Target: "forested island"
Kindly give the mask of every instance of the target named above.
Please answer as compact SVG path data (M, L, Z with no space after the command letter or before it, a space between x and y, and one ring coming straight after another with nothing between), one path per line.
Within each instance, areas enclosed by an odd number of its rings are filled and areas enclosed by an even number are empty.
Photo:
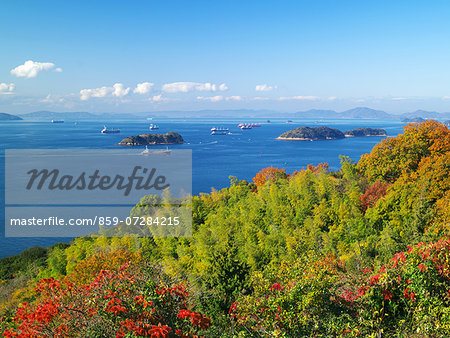
M22 118L18 116L10 114L4 113L0 113L0 121L7 120L22 120Z
M340 130L323 126L324 127L300 127L283 133L276 139L283 140L321 140L340 139L346 137Z
M341 139L347 137L356 137L379 136L387 136L387 132L383 129L369 128L359 128L352 130L344 132L337 129L323 126L321 127L300 127L283 133L276 139L281 140L308 141L321 140L328 140Z
M173 132L169 132L165 134L146 134L135 136L131 136L126 138L121 141L118 145L134 146L143 145L161 145L178 144L185 143L181 135L177 133Z
M352 130L344 132L346 138L347 137L361 137L380 136L387 136L387 132L383 129L373 128L357 128Z
M174 337L382 337L450 337L450 244L449 233L450 211L450 131L444 124L430 120L423 123L406 125L402 134L383 140L357 162L342 155L340 169L332 171L326 163L315 163L288 174L283 168L264 168L249 182L231 176L229 187L192 197L192 237L150 238L118 237L76 238L69 244L59 244L47 249L28 249L20 255L0 260L0 333L5 336ZM145 196L130 213L131 217L139 216L144 207L148 216L156 215L150 206L155 202L155 196Z

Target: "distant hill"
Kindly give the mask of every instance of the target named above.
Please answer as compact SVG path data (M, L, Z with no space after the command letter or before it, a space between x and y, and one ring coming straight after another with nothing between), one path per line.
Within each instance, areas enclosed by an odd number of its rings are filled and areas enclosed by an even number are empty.
M432 119L441 120L449 119L450 117L450 113L442 113L431 111L419 110L415 110L417 111L405 113L400 115L401 120L408 118L413 118Z
M367 107L357 107L340 113L341 117L344 118L351 118L372 119L391 119L395 117L383 111L379 110L372 109Z
M314 119L315 118L339 118L339 113L333 110L332 110L311 109L306 111L302 111L295 113L296 117L310 118Z
M333 110L325 110L313 109L306 111L302 111L295 113L295 116L298 117L318 119L324 118L331 119L351 118L370 119L392 119L396 117L381 110L377 110L366 107L357 107L341 112L337 112Z
M405 118L400 122L409 123L413 122L417 123L421 123L426 121L427 120L421 117L411 117L409 118Z
M18 116L5 113L0 113L0 119L1 121L10 120L22 120L22 118Z

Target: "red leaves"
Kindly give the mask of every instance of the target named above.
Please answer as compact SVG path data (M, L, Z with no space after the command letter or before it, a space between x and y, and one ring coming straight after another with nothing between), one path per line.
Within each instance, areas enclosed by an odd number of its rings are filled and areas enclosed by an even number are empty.
M425 264L421 263L418 265L419 270L422 272L426 272L428 269L428 268Z
M414 302L416 297L416 294L415 293L411 291L412 292L408 292L411 290L409 288L405 288L407 289L404 289L403 293L403 297L408 300L410 300Z
M168 337L169 333L172 329L166 325L161 325L161 323L159 323L158 326L152 326L149 331L150 337L157 337L155 338L164 337Z
M114 270L108 270L102 269L95 274L89 283L73 284L68 278L60 280L52 278L40 280L35 287L42 296L33 304L23 303L16 313L12 328L4 330L4 336L11 337L18 336L22 337L51 336L79 336L91 325L102 330L105 336L112 336L123 337L128 333L132 333L138 336L161 337L167 337L176 329L180 336L186 336L181 331L187 329L190 335L200 330L205 330L209 328L211 320L202 314L194 311L178 309L186 309L189 294L184 285L180 284L150 288L155 282L145 275L147 270L131 268L129 264L123 264ZM156 296L157 301L151 301Z
M384 295L384 300L391 300L393 296L393 294L388 290L384 290L382 293L383 297Z
M116 298L111 298L113 299L110 299L105 308L105 311L108 312L115 314L116 316L120 314L122 312L128 312L128 311L123 305L122 307L122 302L121 300Z
M275 283L271 286L270 291L271 291L278 290L276 291L282 290L283 287L278 283Z
M379 282L380 276L379 274L375 275L374 275L370 277L370 285L372 286L378 283Z
M185 309L181 309L178 314L178 318L184 319L189 318L193 326L197 326L202 329L206 329L210 327L211 322L210 318L208 318L202 314ZM231 312L231 307L230 310Z
M364 212L369 208L373 207L379 199L385 196L386 196L388 187L390 186L390 184L386 182L377 181L371 185L366 191L364 194L359 197L361 206Z

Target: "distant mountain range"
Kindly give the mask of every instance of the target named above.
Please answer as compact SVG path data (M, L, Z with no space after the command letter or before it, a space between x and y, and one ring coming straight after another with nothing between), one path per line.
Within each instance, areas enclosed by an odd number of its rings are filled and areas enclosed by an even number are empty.
M18 116L5 113L0 113L0 120L21 120L23 119Z
M337 112L333 110L320 110L314 109L306 111L294 113L296 117L311 118L330 118L334 119L349 118L374 119L397 119L399 116L389 114L383 111L379 110L375 110L370 108L364 107L359 107L341 112Z
M20 114L20 117L25 120L37 120L39 121L44 120L49 121L53 119L58 120L88 120L111 119L141 119L144 117L131 114L117 113L108 113L96 114L85 112L63 112L41 111L34 112L22 114Z
M330 118L335 119L348 118L357 119L355 118L368 119L398 119L403 120L407 118L416 118L431 119L444 120L450 118L450 113L441 113L421 110L405 113L398 115L390 114L384 111L371 109L366 107L359 107L341 112L337 112L333 110L320 110L314 109L295 113L295 117L312 118L316 119L319 118Z
M340 112L332 110L326 110L314 109L292 113L281 112L273 110L255 110L247 109L225 110L174 111L165 111L143 112L131 114L125 113L107 113L95 114L87 112L62 112L40 111L18 115L24 120L49 121L53 119L58 120L70 120L74 121L83 120L110 120L115 119L122 120L141 120L150 117L201 118L225 117L232 118L271 118L278 117L295 118L318 119L387 119L402 120L414 118L433 119L441 121L450 119L450 113L441 113L429 111L419 110L398 115L390 114L381 110L377 110L366 107L358 107ZM7 119L6 117L2 118L1 116L10 114L0 114L1 119Z

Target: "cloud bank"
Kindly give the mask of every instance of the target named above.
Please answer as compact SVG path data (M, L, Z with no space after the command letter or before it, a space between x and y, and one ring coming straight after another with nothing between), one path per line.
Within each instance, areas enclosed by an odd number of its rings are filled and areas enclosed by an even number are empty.
M36 77L39 73L44 71L48 71L54 67L55 65L54 63L46 62L35 62L31 60L27 60L23 65L20 65L11 70L10 73L18 77L32 78ZM62 68L57 68L56 71L58 72L62 72Z
M154 83L144 82L143 83L139 83L133 91L133 93L138 94L146 94L150 92L154 85Z
M101 87L92 89L84 89L80 91L80 99L84 101L93 98L116 97L120 98L127 95L131 88L125 88L122 83L117 83L110 87L105 86Z
M266 84L259 84L261 85L256 85L255 90L261 92L263 92L272 91L272 90L277 88L277 86L270 86Z
M185 93L193 91L209 91L213 92L218 91L224 91L228 90L227 84L222 84L218 85L209 83L183 82L173 82L175 83L170 83L162 85L162 91L169 93L178 93L180 92Z

